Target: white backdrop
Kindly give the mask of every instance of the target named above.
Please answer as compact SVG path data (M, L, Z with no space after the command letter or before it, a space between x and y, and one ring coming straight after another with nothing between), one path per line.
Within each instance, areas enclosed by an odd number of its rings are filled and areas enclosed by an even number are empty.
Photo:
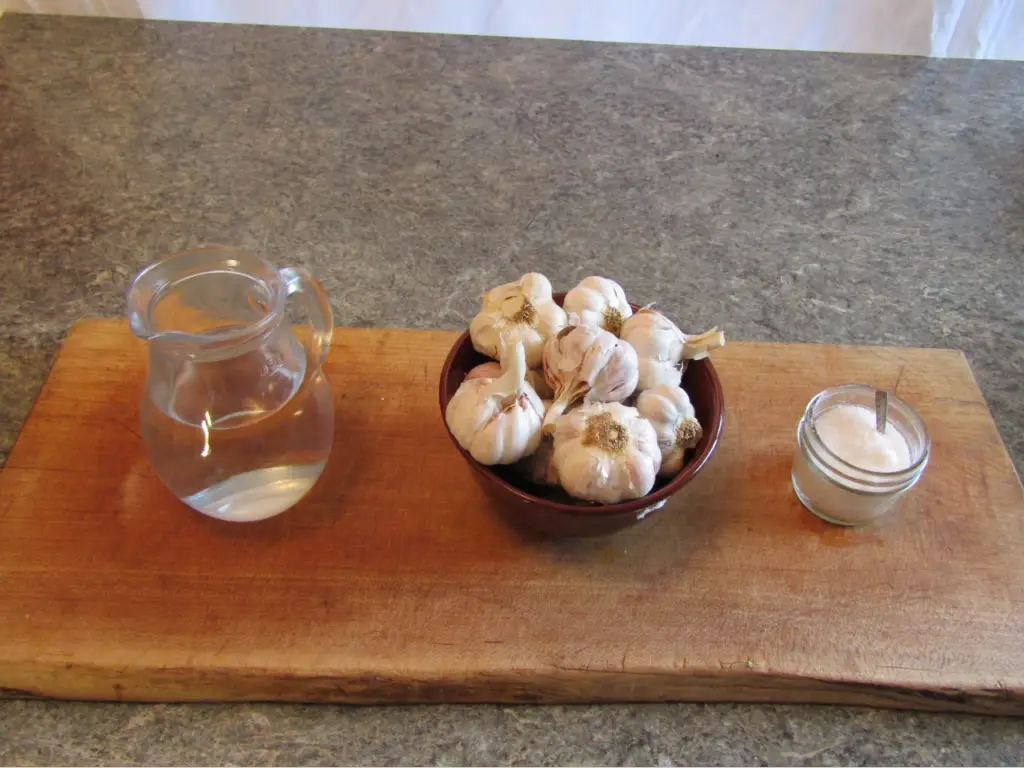
M0 9L49 13L86 14L167 19L338 27L719 46L913 54L975 58L1024 59L1024 0L0 0Z

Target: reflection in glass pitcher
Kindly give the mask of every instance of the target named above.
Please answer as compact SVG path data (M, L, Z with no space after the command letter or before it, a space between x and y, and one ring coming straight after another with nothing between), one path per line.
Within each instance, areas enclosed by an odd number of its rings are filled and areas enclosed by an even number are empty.
M142 431L149 457L160 479L184 502L204 514L231 521L255 521L276 515L297 503L312 487L323 470L332 447L334 426L332 396L321 366L329 350L333 326L330 305L320 285L304 269L275 269L252 254L223 248L201 248L170 256L139 273L128 294L128 316L133 333L148 341L149 373L141 407ZM299 341L286 317L285 302L292 294L304 298L313 330L307 345Z

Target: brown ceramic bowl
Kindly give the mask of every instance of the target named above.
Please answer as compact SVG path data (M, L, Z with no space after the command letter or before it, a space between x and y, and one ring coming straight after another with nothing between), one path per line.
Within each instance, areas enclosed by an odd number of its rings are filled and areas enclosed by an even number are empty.
M704 428L702 439L689 454L681 472L666 481L660 479L650 493L641 498L611 505L596 504L573 499L561 489L534 485L522 478L509 466L485 466L474 460L457 442L449 431L453 444L471 468L476 480L506 518L518 525L554 536L590 536L610 533L633 525L655 513L675 494L694 479L707 463L717 446L724 424L724 396L720 380L711 361L706 359L687 364L682 385L691 398L698 420ZM449 401L470 370L489 359L474 350L469 334L465 332L457 339L442 368L439 389L439 399L442 421ZM555 293L555 300L561 305L565 293Z

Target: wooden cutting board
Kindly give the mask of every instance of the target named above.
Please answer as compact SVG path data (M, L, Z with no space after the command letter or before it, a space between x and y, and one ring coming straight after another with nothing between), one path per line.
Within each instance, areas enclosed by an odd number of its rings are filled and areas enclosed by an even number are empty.
M337 443L325 477L301 506L264 523L232 524L205 518L176 501L156 480L140 443L137 405L145 373L145 350L119 321L90 321L72 330L0 477L0 685L7 696L142 700L297 700L367 702L667 700L821 702L1022 714L1024 704L1024 493L966 361L958 351L732 343L714 357L727 394L727 431L707 470L659 517L607 539L561 542L525 537L500 521L448 440L437 409L436 382L454 333L339 329L326 369L337 394ZM872 527L854 530L826 525L804 510L791 492L789 474L797 421L807 400L822 388L851 380L896 390L923 414L934 440L933 462L897 514Z

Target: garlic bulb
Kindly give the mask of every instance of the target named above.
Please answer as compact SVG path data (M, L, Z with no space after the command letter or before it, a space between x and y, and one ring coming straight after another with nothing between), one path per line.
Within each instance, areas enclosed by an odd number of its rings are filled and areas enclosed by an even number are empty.
M667 317L654 309L646 308L640 310L623 324L621 338L629 343L637 352L639 368L639 389L644 390L663 384L679 386L685 361L706 358L710 350L723 346L725 342L724 334L715 327L703 334L687 336Z
M685 452L697 445L703 434L703 430L697 418L689 396L681 387L667 384L660 384L641 393L637 400L637 410L654 428L662 457L658 475L669 477L678 473L683 467Z
M566 313L553 301L551 284L545 276L537 273L527 273L517 281L499 286L491 290L483 297L481 310L470 323L470 334L476 351L499 360L504 347L510 349L515 342L523 342L528 368L535 368L540 365L545 341L566 325Z
M553 439L549 436L545 436L535 452L524 458L515 465L516 470L529 481L536 485L559 486L558 474L553 461L554 446L553 448Z
M556 419L581 398L586 403L622 401L635 390L638 378L637 354L633 348L607 331L587 325L566 327L546 343L543 356L545 376L556 397L544 418L545 430L550 432Z
M465 376L464 381L469 381L474 379L485 378L492 379L501 376L501 368L499 363L491 361L480 364L471 369Z
M555 423L553 464L561 486L575 498L606 503L614 503L644 496L653 488L662 458L654 429L636 410L617 403L586 405L566 414Z
M582 324L590 325L604 329L617 336L619 335L623 322L632 315L632 309L621 286L616 282L604 277L592 276L586 278L566 294L563 304L565 312L576 314Z
M525 382L526 367L524 346L521 342L516 342L509 351L500 377L468 379L462 383L449 402L445 414L446 423L459 444L476 460L482 464L489 465L513 463L534 452L540 444L544 405L529 384Z

